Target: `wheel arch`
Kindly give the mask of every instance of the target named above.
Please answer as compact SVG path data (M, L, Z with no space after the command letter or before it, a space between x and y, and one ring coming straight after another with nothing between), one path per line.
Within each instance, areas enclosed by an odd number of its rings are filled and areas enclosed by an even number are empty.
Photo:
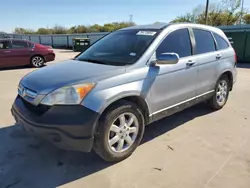
M229 70L227 70L225 71L220 75L219 79L223 76L227 76L227 77L229 81L229 87L231 92L233 88L233 75L231 71Z
M139 95L134 94L132 95L125 95L118 98L116 98L109 102L102 110L100 114L101 115L103 114L114 105L120 102L121 101L126 101L131 102L138 106L138 107L141 111L143 115L145 122L145 124L148 124L149 122L149 106L147 102L143 97Z

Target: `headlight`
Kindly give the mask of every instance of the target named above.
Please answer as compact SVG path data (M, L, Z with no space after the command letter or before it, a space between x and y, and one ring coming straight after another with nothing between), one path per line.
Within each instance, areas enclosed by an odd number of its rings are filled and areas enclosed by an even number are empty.
M45 97L41 102L43 104L47 105L64 104L79 104L87 94L91 91L95 84L93 83L89 83L85 84L75 85L70 86L66 86L58 89L52 92Z

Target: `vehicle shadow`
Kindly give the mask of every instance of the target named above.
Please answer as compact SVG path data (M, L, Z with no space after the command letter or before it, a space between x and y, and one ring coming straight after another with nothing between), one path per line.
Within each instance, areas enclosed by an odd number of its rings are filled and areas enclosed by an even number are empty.
M62 151L51 144L34 136L30 135L22 129L22 128L19 124L0 129L0 141L1 145L0 150L0 187L3 188L17 187L22 188L32 187L41 188L50 188L60 186L95 173L114 164L105 162L93 153L87 153L68 151ZM212 112L214 112L205 106L206 105L201 104L154 123L146 127L144 138L141 144L145 144L160 135L164 134L173 129L197 117L205 115Z
M80 52L76 52L72 50L61 50L57 52L62 53L82 53Z
M0 73L2 71L6 71L20 69L30 69L33 67L27 66L17 66L13 67L8 67L0 68Z
M35 69L33 70L38 69L40 68L35 68L28 65L24 66L20 66L10 67L0 68L0 72L3 71L17 70L30 69L30 70ZM48 65L46 64L45 64L41 67L45 67Z
M237 64L237 68L248 68L249 70L250 66L250 63L248 62L249 63L245 62L244 63L242 62Z

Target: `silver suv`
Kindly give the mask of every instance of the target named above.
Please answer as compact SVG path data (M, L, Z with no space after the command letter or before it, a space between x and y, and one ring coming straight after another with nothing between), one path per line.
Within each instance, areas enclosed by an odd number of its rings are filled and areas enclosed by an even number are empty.
M202 101L206 101L216 110L221 109L225 104L236 80L236 55L227 38L220 29L203 25L189 24L159 24L155 25L137 26L119 30L104 37L73 59L37 70L25 76L20 82L18 89L18 95L12 107L12 113L18 123L23 125L25 129L49 140L59 147L65 149L89 152L93 150L106 161L120 161L130 156L142 140L145 125L187 108Z

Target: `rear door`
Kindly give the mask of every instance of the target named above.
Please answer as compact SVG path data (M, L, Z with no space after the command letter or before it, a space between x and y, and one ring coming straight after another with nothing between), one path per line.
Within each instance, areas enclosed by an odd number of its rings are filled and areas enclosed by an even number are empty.
M198 69L198 80L197 91L197 95L201 95L208 94L208 93L213 92L216 82L217 77L216 68L221 58L221 54L216 51L216 45L212 34L210 31L196 28L193 28L193 34L195 42L195 53L194 58L197 63Z
M10 50L10 41L6 40L1 40L0 43L0 67L7 67L11 66Z
M12 42L12 47L10 51L11 58L11 62L12 66L15 66L26 65L30 63L31 51L31 49L29 47L27 42L26 41L22 41L14 40Z
M216 40L217 54L218 56L222 56L221 57L220 59L224 61L228 61L234 63L232 64L236 63L235 60L234 52L232 48L230 48L230 45L228 41L226 41L226 39L219 35L215 33L213 33L214 39Z

